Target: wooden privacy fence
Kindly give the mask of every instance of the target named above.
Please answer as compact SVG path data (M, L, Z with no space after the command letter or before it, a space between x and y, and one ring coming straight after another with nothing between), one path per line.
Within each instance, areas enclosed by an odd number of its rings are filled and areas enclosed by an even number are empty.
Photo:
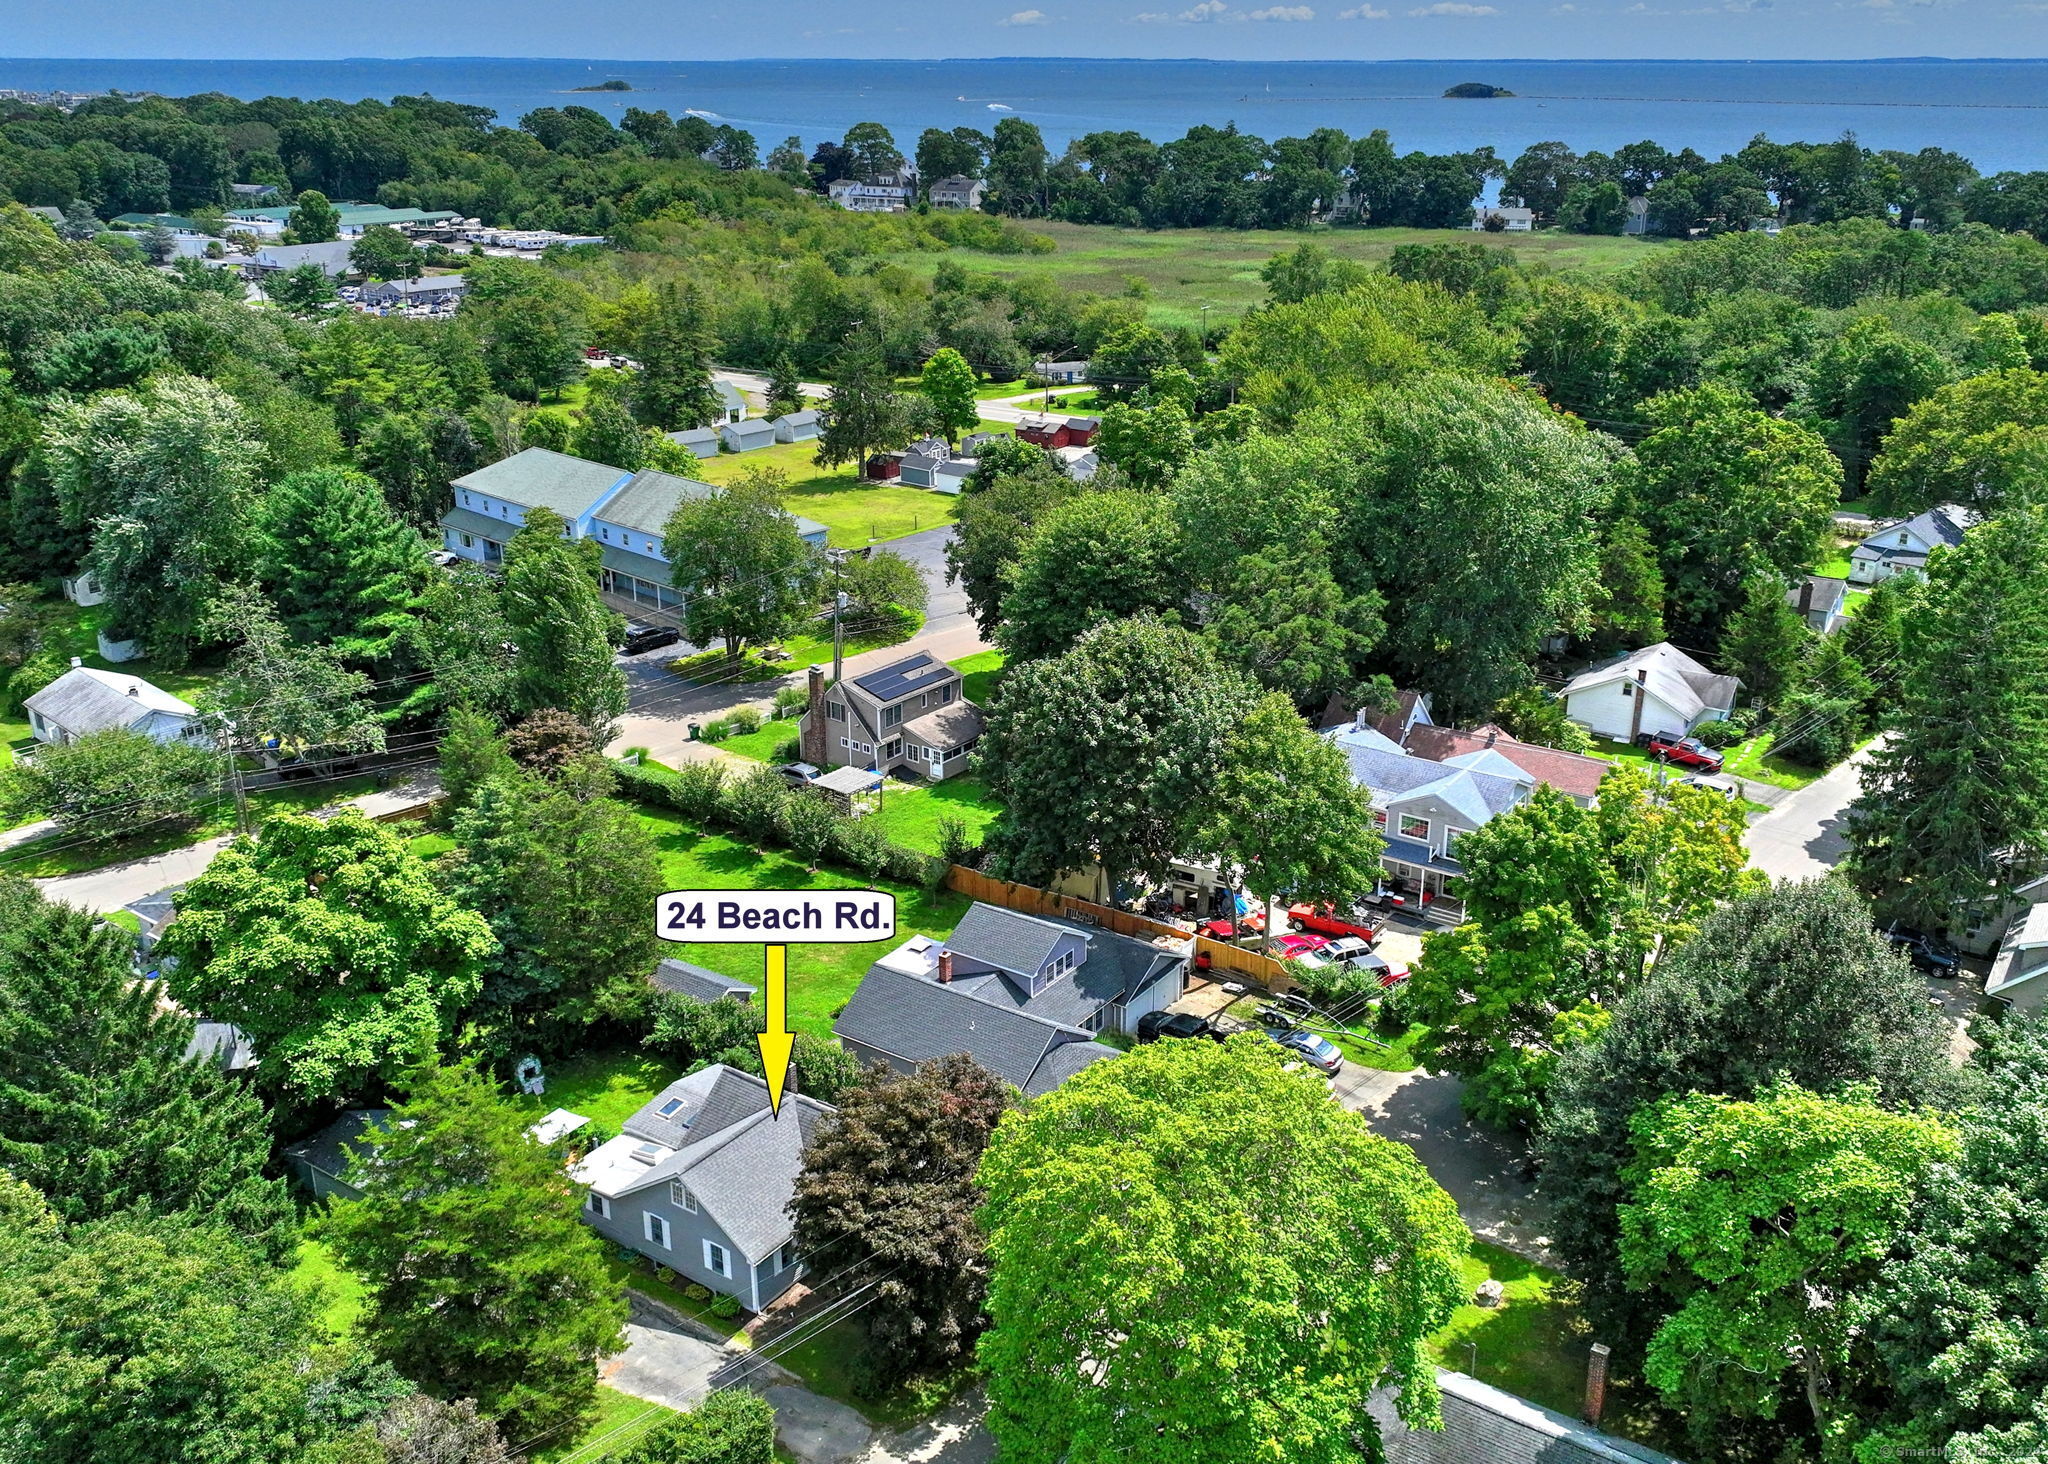
M1004 881L958 865L952 865L946 881L948 888L974 899L1031 914L1058 918L1095 926L1146 941L1164 937L1183 943L1191 938L1186 929L1129 912L1026 885ZM1296 983L1283 963L1254 951L1198 936L1193 938L1196 957L1207 956L1209 970L1243 978L1278 995L1293 991Z

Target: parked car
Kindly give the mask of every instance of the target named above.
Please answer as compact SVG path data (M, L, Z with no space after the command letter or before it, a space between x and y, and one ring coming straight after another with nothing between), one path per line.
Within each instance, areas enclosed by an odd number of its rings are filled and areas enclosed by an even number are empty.
M1960 959L1956 950L1946 940L1896 921L1883 928L1882 933L1886 940L1903 953L1914 967L1926 974L1941 978L1954 978L1960 974Z
M815 781L820 775L820 770L813 765L801 762L794 762L778 766L775 771L793 787L804 787Z
M429 563L440 568L453 568L464 562L461 556L446 550L431 552L428 557Z
M1321 954L1335 963L1349 965L1359 958L1370 954L1372 949L1370 942L1360 937L1347 935L1336 938Z
M1184 1012L1174 1013L1154 1011L1141 1016L1137 1029L1137 1038L1142 1044L1163 1039L1189 1039L1206 1037L1219 1042L1224 1040L1223 1034L1215 1030L1207 1018Z
M1639 735L1638 742L1650 755L1676 765L1701 769L1710 773L1718 773L1722 768L1724 760L1720 752L1708 747L1696 738L1669 733L1648 733Z
M1376 941L1384 929L1384 921L1362 910L1338 910L1329 905L1299 903L1289 907L1287 914L1290 927L1294 930L1321 934L1336 937L1357 937L1369 943Z
M1350 964L1354 969L1376 973L1381 988L1390 988L1408 980L1411 971L1403 964L1393 962L1375 953L1367 953L1353 959Z
M1330 944L1328 938L1315 934L1293 933L1276 939L1271 943L1270 952L1278 959L1294 959L1308 952L1320 952Z
M1343 1065L1342 1053L1334 1044L1321 1035L1299 1028L1291 1029L1270 1034L1275 1042L1327 1075L1335 1075Z
M1244 942L1263 934L1265 922L1262 916L1253 915L1233 920L1219 917L1203 921L1196 926L1196 933L1207 938L1228 943Z
M660 626L628 621L621 646L622 652L629 655L676 644L681 640L680 630L672 626Z
M1697 788L1714 793L1733 802L1740 802L1744 795L1740 784L1732 778L1707 776L1694 774L1678 780L1678 786Z

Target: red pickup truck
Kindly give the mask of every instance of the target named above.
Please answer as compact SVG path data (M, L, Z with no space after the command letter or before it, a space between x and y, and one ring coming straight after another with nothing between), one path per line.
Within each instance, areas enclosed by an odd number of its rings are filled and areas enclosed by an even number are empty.
M1644 734L1641 743L1651 756L1672 764L1717 773L1722 769L1724 759L1722 754L1694 738L1665 733Z
M1336 937L1355 936L1369 943L1376 941L1384 928L1384 922L1362 910L1338 911L1327 905L1318 906L1307 903L1291 905L1287 912L1289 924L1293 929Z

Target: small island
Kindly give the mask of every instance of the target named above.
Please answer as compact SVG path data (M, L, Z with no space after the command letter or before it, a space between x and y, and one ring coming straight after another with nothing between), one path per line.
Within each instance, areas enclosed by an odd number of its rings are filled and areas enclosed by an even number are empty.
M1477 82L1467 82L1454 85L1443 93L1444 98L1477 99L1507 98L1516 95L1511 91L1505 88Z
M634 89L627 81L620 79L612 79L600 83L576 87L570 90L577 92L629 92Z

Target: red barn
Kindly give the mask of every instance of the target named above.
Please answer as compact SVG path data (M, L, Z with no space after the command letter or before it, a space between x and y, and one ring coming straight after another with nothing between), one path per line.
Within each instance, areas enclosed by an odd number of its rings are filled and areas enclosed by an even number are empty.
M1046 449L1090 446L1100 426L1099 419L1084 417L1070 417L1039 415L1028 415L1020 419L1016 434L1019 439Z

